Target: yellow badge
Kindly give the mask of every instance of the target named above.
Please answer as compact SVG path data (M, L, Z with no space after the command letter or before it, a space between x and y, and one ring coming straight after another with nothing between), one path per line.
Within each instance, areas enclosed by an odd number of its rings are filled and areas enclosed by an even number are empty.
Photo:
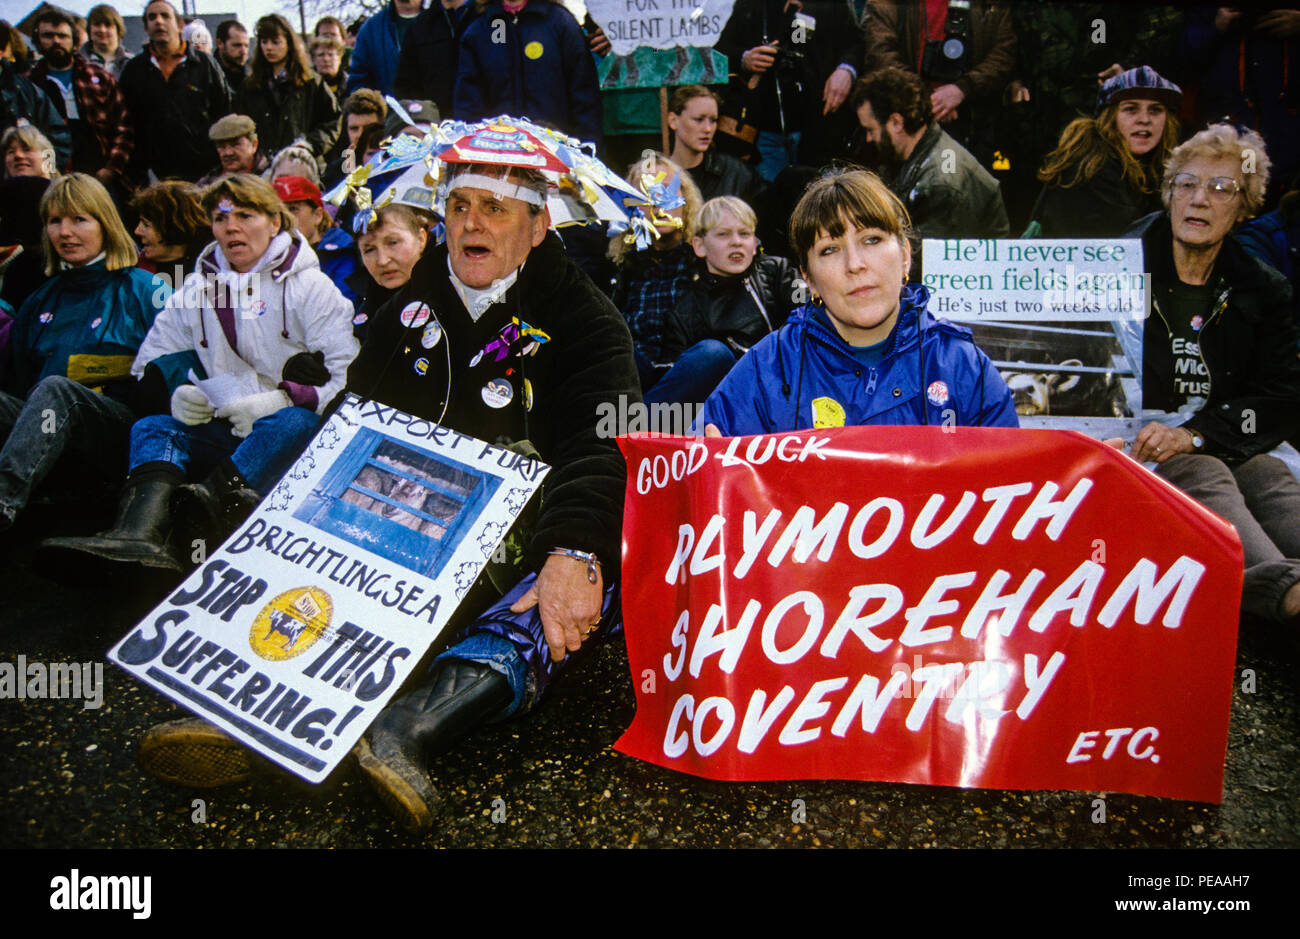
M811 401L814 429L820 429L845 426L845 413L841 404L832 398L828 397L818 397Z
M995 171L1008 171L1012 168L1009 159L1000 151L995 151L992 167Z
M304 586L281 593L263 608L254 620L249 637L250 646L256 654L269 661L283 661L294 657L310 648L328 629L332 615L333 602L326 592L314 586Z
M524 53L530 59L535 60L540 59L544 52L543 44L537 41L532 41L525 46Z

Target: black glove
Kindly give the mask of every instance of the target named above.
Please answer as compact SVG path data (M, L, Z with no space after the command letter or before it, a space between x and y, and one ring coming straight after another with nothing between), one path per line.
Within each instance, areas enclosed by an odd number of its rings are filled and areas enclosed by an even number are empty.
M330 380L331 375L324 365L324 353L321 351L297 353L286 361L282 371L282 381L304 385L321 386Z

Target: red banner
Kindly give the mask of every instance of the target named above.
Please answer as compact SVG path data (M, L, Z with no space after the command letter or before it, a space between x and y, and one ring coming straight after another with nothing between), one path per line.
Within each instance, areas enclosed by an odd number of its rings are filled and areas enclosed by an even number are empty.
M1221 801L1242 573L1241 547L1233 528L1116 450L1074 432L978 428L853 427L741 438L705 439L635 435L620 439L629 472L624 525L623 610L638 713L616 746L624 753L683 772L724 780L842 778L990 788L1118 791L1210 802Z

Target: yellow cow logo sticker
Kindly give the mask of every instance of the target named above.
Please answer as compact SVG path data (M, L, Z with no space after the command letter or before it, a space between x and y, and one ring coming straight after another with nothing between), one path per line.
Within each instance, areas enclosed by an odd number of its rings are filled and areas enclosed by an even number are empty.
M524 53L529 59L536 60L542 57L544 50L542 43L535 41L531 41L525 46Z
M254 619L249 636L250 647L256 654L269 661L282 661L295 657L310 648L328 630L333 610L332 600L326 592L314 586L304 586L285 591L268 603Z
M834 399L829 397L819 397L812 400L811 404L814 429L841 427L845 426L845 412L842 405Z

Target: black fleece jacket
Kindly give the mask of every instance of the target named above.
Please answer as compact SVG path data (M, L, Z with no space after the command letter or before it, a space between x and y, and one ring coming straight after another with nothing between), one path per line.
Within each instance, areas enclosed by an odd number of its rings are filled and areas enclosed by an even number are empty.
M365 343L350 368L345 390L501 446L528 439L552 469L544 484L541 508L527 550L528 565L539 570L550 548L563 547L596 552L609 579L618 571L626 468L616 442L596 433L603 403L617 408L620 394L635 403L641 400L628 327L613 304L565 254L559 238L552 232L532 253L503 301L488 308L474 323L449 279L446 245L429 249L416 266L410 282L371 317ZM511 322L513 316L550 337L525 355L526 342L516 342L500 362L493 351L470 363ZM400 315L409 305L427 303L432 317L422 326L403 326ZM498 408L490 405L502 397L483 393L489 382L510 387L508 402Z
M1282 275L1246 253L1231 234L1224 241L1209 280L1213 296L1211 310L1199 334L1201 354L1210 374L1211 388L1207 403L1182 425L1201 434L1206 440L1204 451L1228 462L1241 462L1300 436L1300 360L1297 356L1295 328L1290 317L1290 286ZM1143 238L1146 269L1152 275L1153 305L1144 330L1143 407L1172 411L1162 396L1173 384L1173 362L1168 325L1159 308L1163 295L1177 277L1173 262L1172 233L1168 213L1161 212L1142 217L1125 236Z

